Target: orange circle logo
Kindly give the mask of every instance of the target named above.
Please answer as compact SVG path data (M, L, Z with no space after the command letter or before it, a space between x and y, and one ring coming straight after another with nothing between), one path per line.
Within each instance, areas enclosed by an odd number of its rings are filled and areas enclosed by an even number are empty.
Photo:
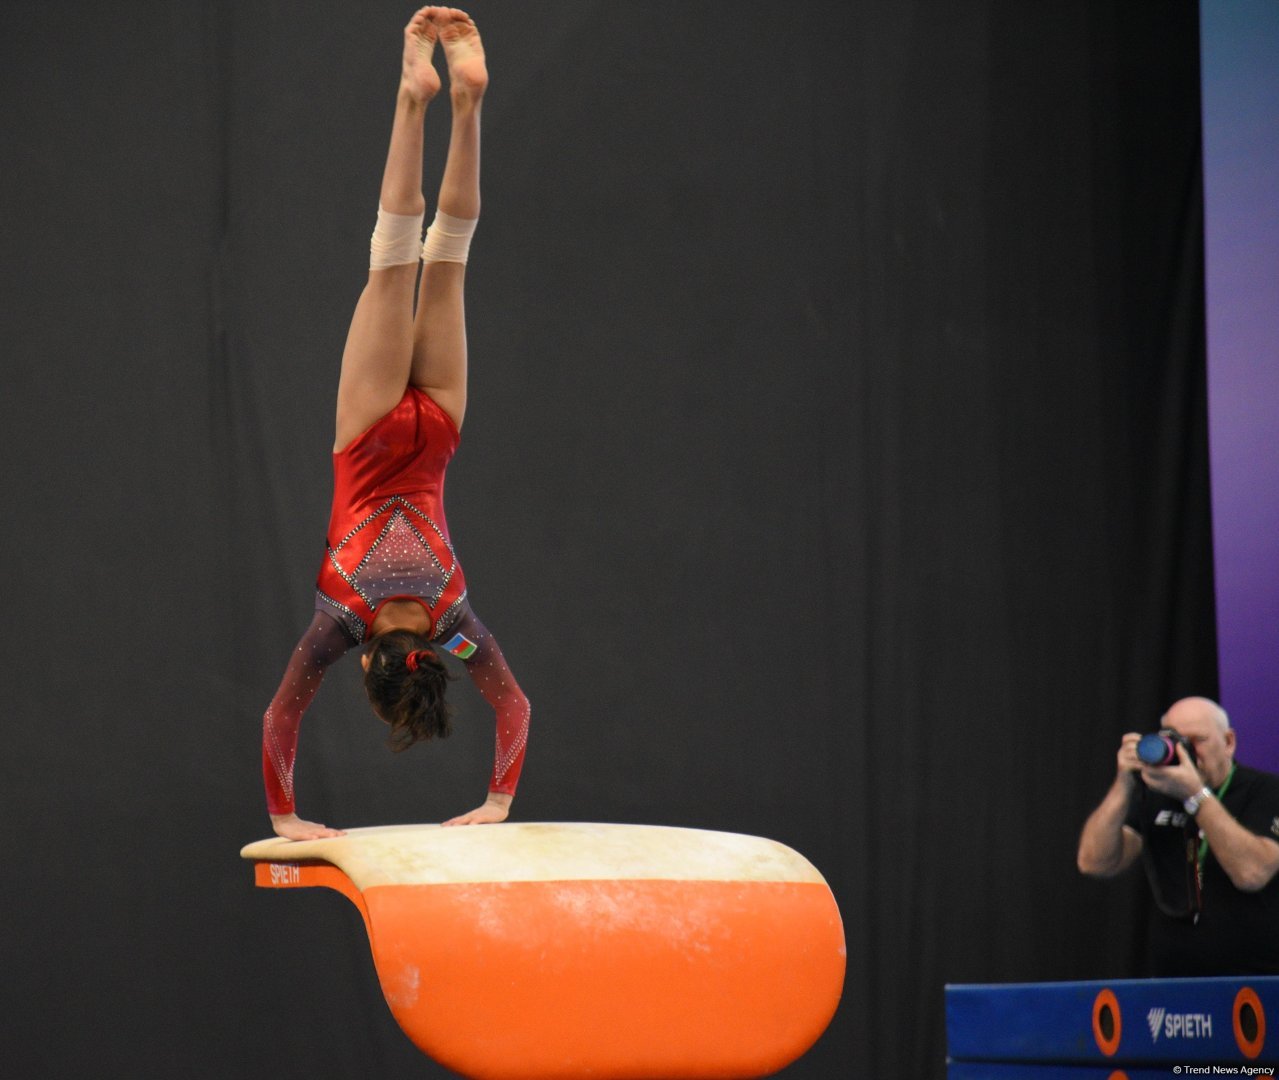
M1250 1060L1258 1058L1264 1046L1266 1030L1264 1009L1257 994L1250 987L1243 987L1237 993L1233 1007L1233 1030L1238 1047L1244 1056Z
M1100 1051L1107 1057L1113 1056L1118 1050L1122 1033L1121 1011L1117 999L1110 989L1104 989L1098 993L1093 1005L1092 1016L1092 1027L1095 1040Z

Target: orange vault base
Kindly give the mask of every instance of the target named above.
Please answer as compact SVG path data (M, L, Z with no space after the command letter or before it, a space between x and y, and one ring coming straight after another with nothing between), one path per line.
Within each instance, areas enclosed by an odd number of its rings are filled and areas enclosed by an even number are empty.
M530 823L451 828L419 825L350 830L343 838L304 842L269 839L244 847L242 856L255 862L256 884L269 888L328 886L351 899L363 916L383 994L397 1022L419 1048L439 1063L475 1080L545 1080L591 1077L601 1080L656 1080L763 1077L781 1069L809 1049L829 1023L841 995L845 966L843 927L831 890L816 869L794 850L760 837L653 826Z

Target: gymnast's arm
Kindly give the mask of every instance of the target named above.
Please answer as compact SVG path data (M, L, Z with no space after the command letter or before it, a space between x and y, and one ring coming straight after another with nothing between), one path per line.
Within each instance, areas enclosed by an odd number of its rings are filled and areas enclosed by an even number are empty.
M523 766L530 719L530 705L511 672L495 639L470 609L469 604L453 629L475 644L476 650L464 660L467 672L473 683L496 713L496 741L494 766L485 803L476 809L444 822L450 826L501 822L507 817Z
M318 610L293 652L279 687L263 718L263 772L268 809L275 833L290 840L313 839L343 835L341 831L297 817L294 796L294 768L301 717L316 693L328 667L349 649L352 643L336 620Z

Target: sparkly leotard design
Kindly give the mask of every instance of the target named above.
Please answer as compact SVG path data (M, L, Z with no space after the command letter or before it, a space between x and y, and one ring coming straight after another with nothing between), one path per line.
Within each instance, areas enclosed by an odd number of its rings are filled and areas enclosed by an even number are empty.
M263 719L263 768L269 812L280 815L294 811L293 772L301 717L317 691L328 666L365 638L380 605L391 599L416 599L431 617L430 639L464 661L469 676L496 713L496 748L490 791L514 794L524 759L530 709L495 640L470 608L463 573L448 535L443 506L444 473L460 439L456 427L429 395L411 386L395 408L334 457L334 497L324 560L317 581L316 612L293 653L281 683Z

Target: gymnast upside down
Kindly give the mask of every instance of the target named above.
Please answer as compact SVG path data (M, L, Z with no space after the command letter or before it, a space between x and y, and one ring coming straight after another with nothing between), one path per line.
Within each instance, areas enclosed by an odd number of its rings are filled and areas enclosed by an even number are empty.
M480 110L488 79L480 36L470 17L454 8L424 7L415 13L404 31L403 67L371 251L369 276L355 310L343 355L337 396L333 502L312 621L295 649L263 722L263 771L273 831L291 840L342 836L342 831L301 819L295 811L293 772L300 721L329 666L354 646L363 645L364 684L374 710L390 727L395 748L449 733L450 721L444 691L449 676L437 653L444 649L463 659L469 676L497 714L495 763L485 804L444 824L498 823L507 817L523 763L530 709L495 640L470 608L463 573L450 541L443 506L444 475L458 442L466 405L467 351L464 318L464 274L470 239L479 215ZM442 85L432 60L438 42L447 61L452 105L451 137L434 222L421 243L425 204L422 192L423 123L428 105ZM415 310L419 257L423 265Z

